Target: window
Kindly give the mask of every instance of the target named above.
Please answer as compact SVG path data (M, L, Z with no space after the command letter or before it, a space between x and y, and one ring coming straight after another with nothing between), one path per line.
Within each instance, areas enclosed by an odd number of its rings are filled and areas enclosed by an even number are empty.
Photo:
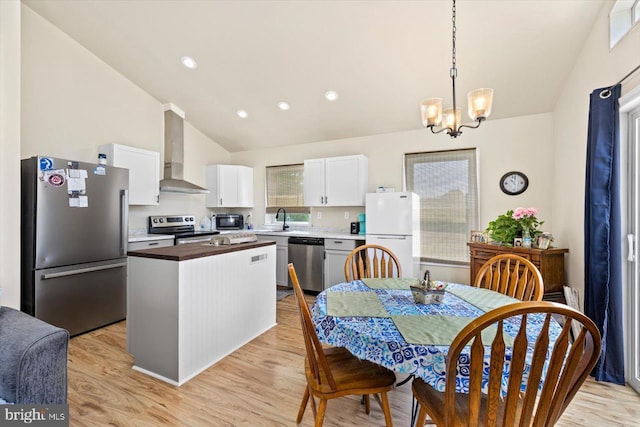
M285 208L287 213L287 223L294 222L308 223L309 219L310 209L304 206L303 188L304 164L293 164L295 165L272 166L266 167L266 177L265 181L266 189L266 208L267 218L270 218L273 223L277 222L275 215L279 208ZM282 215L278 222L283 220Z
M421 229L421 261L463 265L469 262L467 243L470 231L478 228L479 220L476 149L405 154L405 177L407 191L412 191L420 196Z
M610 26L610 48L613 48L640 20L640 0L617 0L612 8L609 16Z

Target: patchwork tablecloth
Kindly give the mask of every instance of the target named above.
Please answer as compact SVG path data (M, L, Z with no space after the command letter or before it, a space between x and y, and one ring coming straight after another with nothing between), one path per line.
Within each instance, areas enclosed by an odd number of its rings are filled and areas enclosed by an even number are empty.
M325 343L346 348L357 357L379 364L397 372L419 376L436 389L444 392L445 387L446 359L450 343L467 322L491 309L518 301L517 300L494 292L456 284L449 284L442 304L416 304L409 289L397 281L389 284L389 288L383 288L384 284L377 281L373 289L360 280L336 285L319 294L312 308L313 319L319 339ZM372 307L370 297L362 298L363 293L376 296L384 311L378 310L372 315L361 315L360 308L351 313L339 311L340 316L332 316L328 314L327 300L332 311L331 301L339 300L348 293L356 293L358 301L368 300L364 307ZM458 392L468 392L468 353L462 352L456 381ZM530 340L529 357L533 350L532 346L544 323L544 316L528 316L527 331ZM515 338L519 327L519 320L504 321L504 334ZM438 325L439 330L432 333L422 333L418 330L421 326ZM552 322L552 343L560 332L560 326ZM528 376L528 363L523 378L523 390ZM509 363L505 363L505 387ZM488 376L489 364L485 362L485 371ZM340 310L346 310L343 303ZM428 316L426 320L418 318Z

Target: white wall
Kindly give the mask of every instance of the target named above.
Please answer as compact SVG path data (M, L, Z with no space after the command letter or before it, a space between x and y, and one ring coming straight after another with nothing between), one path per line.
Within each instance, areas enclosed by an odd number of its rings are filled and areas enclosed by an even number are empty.
M274 165L300 163L306 159L362 153L369 158L369 191L373 192L377 186L395 187L398 191L402 190L403 176L403 155L407 153L476 147L478 156L480 195L480 223L483 228L498 215L519 206L539 208L539 218L545 221L544 230L554 232L551 220L551 190L553 186L553 117L550 113L499 120L489 120L476 130L466 130L462 136L454 141L445 135L434 135L425 129L364 137L354 138L236 153L231 153L231 162L254 166L255 204L255 222L259 224L264 208L264 167ZM508 196L501 192L498 185L499 178L511 169L526 172L530 182L529 189L520 196ZM314 226L347 228L350 221L355 221L357 217L351 214L348 220L344 219L344 210L351 213L363 212L361 208L321 208L324 215L321 221L312 214ZM438 268L429 267L436 278L464 283L469 283L469 271L468 267ZM498 94L495 102L499 102Z
M608 14L614 2L610 1L604 5L565 85L555 108L554 143L555 172L556 182L553 189L553 203L554 235L558 244L569 248L570 252L566 257L567 284L578 289L582 295L584 287L584 204L587 134L589 102L589 95L594 89L611 85L618 81L640 63L640 26L638 25L610 51L609 46L609 21ZM640 76L637 72L634 77L623 83L623 95L640 83Z
M20 188L19 184L20 168L20 11L20 2L16 0L0 1L0 168L0 276L1 304L16 308L20 308L20 229L16 219L20 217Z
M22 30L23 34L22 47L22 139L21 154L22 158L40 154L91 162L97 162L98 146L105 143L117 143L160 152L160 176L163 176L164 138L162 104L61 31L27 7L23 5ZM228 163L230 154L187 122L185 124L185 179L204 186L204 165L211 163ZM176 214L195 214L199 217L208 212L204 207L204 196L168 193L161 193L159 206L149 207L132 206L130 210L130 230L145 229L147 215Z

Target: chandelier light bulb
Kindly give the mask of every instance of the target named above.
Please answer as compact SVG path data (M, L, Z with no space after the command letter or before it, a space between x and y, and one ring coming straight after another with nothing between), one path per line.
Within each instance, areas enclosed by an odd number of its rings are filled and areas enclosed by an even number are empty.
M461 121L461 108L456 108L454 113L454 108L446 108L443 113L443 127L448 128L454 131L456 131Z
M442 120L442 98L431 98L426 100L421 103L421 115L424 127L434 126L438 126Z
M475 121L481 121L486 119L491 114L491 110L493 94L493 89L487 88L482 88L469 92L468 97L468 113L470 118Z

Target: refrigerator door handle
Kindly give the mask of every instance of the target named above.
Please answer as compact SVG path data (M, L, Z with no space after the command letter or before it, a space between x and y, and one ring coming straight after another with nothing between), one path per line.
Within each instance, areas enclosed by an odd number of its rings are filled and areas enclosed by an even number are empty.
M376 236L377 239L384 240L406 240L406 236Z
M121 232L121 242L120 247L121 255L126 255L127 250L128 234L128 190L123 188L120 192L120 202L121 218L120 226Z
M75 275L104 270L123 267L127 267L127 262L119 262L119 263L90 267L72 270L60 272L45 274L41 275L43 280L56 278Z

